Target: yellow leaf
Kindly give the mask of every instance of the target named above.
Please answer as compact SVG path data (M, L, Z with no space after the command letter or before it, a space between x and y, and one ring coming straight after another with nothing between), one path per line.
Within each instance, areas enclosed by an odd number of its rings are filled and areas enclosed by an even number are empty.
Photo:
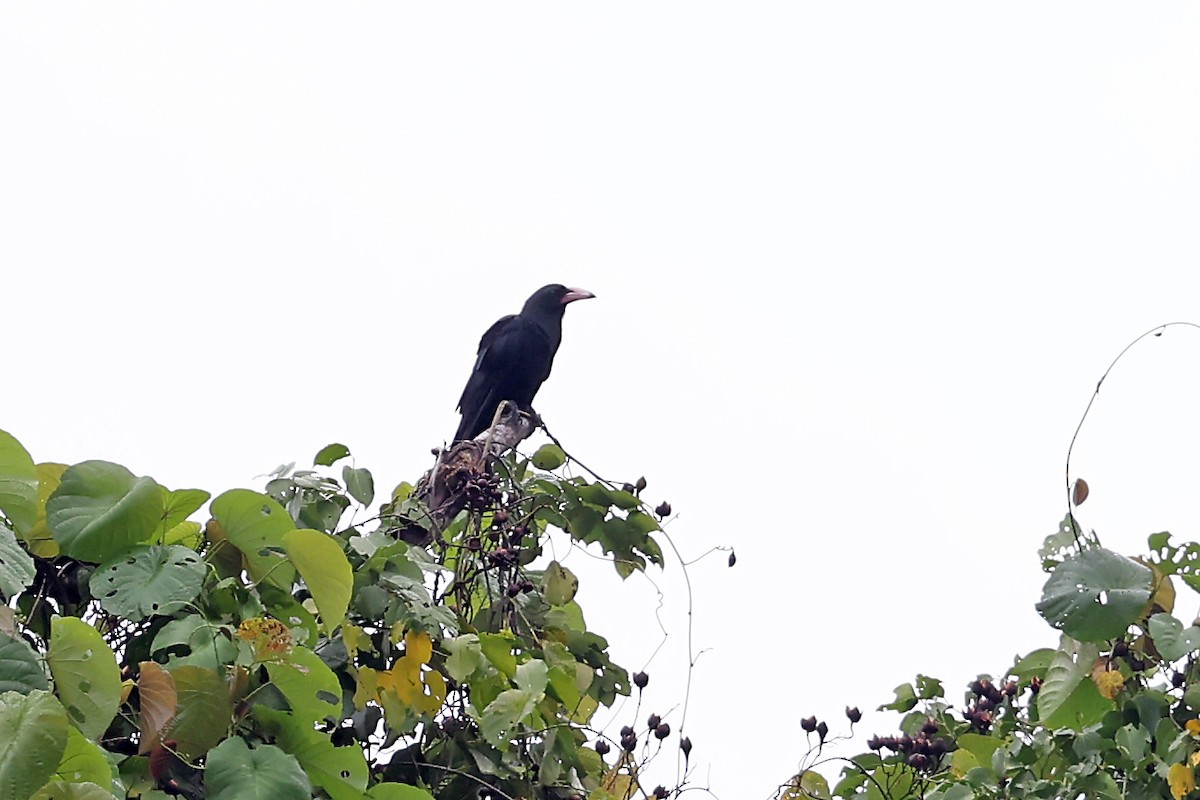
M428 663L432 656L432 643L428 634L423 632L415 632L411 631L406 633L404 638L406 651L405 658L412 658L423 664Z
M1186 764L1173 764L1168 770L1168 782L1174 800L1181 800L1196 788L1194 769Z
M1194 767L1200 764L1200 751L1198 751L1193 753L1189 756L1188 763L1190 766Z
M1185 724L1186 731L1194 737L1200 737L1200 719L1190 719Z
M1125 678L1119 671L1113 670L1106 670L1093 675L1093 679L1101 695L1106 698L1112 700L1119 694L1123 687L1125 682Z

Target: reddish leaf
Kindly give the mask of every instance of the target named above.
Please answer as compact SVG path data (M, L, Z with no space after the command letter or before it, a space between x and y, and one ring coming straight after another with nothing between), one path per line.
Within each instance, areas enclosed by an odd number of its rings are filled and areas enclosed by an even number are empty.
M140 706L139 725L141 736L138 754L143 755L150 752L160 741L160 737L175 714L177 706L177 695L173 677L156 662L146 661L139 664L138 690Z
M1087 499L1089 492L1089 488L1087 482L1081 478L1076 480L1073 490L1073 502L1076 507L1080 506Z

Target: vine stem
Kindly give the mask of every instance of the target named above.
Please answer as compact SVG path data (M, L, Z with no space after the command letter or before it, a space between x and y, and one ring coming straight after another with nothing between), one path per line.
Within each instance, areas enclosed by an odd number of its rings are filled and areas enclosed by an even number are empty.
M1065 484L1068 511L1067 516L1070 521L1076 545L1082 549L1079 528L1072 510L1071 457L1081 430L1098 396L1104 382L1120 360L1136 345L1149 336L1160 337L1167 328L1178 326L1190 327L1200 329L1200 324L1187 321L1175 321L1158 325L1146 331L1127 344L1113 360L1099 379L1075 430L1067 450L1065 469Z

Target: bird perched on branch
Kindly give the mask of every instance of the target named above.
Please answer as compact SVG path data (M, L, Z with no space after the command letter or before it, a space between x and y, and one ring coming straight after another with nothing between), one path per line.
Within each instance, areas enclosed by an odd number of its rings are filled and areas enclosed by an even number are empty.
M489 427L500 403L506 399L525 412L533 414L532 402L539 388L550 374L554 357L561 341L563 316L568 303L594 297L589 291L552 284L541 288L527 300L519 314L505 316L492 325L481 338L474 367L458 404L462 417L454 441L473 439Z

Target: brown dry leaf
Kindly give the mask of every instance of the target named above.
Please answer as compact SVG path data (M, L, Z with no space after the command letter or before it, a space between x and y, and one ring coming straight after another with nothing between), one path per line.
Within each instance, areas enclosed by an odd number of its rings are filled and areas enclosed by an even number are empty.
M1075 506L1077 507L1083 504L1087 498L1089 493L1089 488L1087 482L1081 478L1076 480L1073 489L1072 500Z
M139 753L143 755L151 751L159 742L161 735L175 715L177 704L177 694L172 676L156 662L146 661L139 664L138 686L140 702L139 727L141 734Z

